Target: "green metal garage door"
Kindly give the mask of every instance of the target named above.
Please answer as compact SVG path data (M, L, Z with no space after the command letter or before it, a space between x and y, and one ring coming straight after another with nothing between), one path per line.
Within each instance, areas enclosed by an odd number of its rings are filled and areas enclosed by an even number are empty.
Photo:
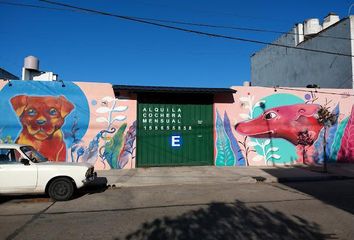
M138 103L137 160L137 167L165 166L180 166L203 165L213 165L213 111L212 104L171 104L149 103Z

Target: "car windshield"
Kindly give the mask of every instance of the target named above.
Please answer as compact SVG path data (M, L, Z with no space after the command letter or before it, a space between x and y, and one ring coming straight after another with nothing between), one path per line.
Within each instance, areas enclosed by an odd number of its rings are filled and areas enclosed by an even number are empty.
M28 146L22 146L20 148L25 155L32 161L36 163L43 162L45 162L49 160L46 158L33 148L34 147Z

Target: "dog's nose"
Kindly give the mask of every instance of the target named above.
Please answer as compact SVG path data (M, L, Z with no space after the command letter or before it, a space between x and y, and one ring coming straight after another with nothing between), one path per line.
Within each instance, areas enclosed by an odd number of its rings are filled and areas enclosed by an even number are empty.
M39 125L44 125L46 122L46 120L44 120L38 119L40 120L36 120L36 123Z

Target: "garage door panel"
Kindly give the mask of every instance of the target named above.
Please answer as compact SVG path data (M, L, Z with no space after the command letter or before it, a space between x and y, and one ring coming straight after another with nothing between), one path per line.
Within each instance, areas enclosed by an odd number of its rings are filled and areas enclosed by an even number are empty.
M213 165L213 117L212 104L170 104L148 103L139 103L138 110L138 127L137 150L137 167L160 166L173 166L196 165Z

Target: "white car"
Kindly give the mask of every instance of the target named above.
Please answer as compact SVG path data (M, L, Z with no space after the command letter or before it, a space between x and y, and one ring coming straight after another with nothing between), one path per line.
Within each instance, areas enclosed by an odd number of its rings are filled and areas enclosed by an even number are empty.
M41 193L47 193L53 199L59 201L67 200L71 198L75 190L82 187L89 182L93 181L97 175L92 165L85 163L50 162L32 147L27 145L15 144L0 144L0 194L18 194Z

